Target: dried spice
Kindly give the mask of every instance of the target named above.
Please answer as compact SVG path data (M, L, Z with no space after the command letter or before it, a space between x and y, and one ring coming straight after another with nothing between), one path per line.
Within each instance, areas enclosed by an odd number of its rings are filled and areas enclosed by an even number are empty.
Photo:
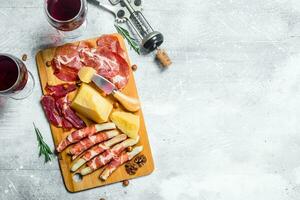
M138 165L140 167L141 167L147 162L147 158L143 155L141 155L137 156L134 160L134 163Z

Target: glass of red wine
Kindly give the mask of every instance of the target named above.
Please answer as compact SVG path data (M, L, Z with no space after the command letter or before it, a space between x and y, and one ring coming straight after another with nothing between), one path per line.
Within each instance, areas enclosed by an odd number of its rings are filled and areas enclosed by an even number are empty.
M64 37L69 38L75 38L80 36L86 28L87 24L86 20L87 10L87 4L86 0L44 0L44 7L48 22Z
M1 54L0 52L0 96L7 97L18 100L23 99L27 97L32 93L35 83L34 79L32 75L27 69L24 63L19 59L11 55L7 54Z

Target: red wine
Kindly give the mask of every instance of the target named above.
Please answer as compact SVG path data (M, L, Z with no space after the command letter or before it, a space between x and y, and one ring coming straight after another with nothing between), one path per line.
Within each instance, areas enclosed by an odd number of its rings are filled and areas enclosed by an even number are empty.
M86 0L47 0L46 2L47 16L48 22L55 28L62 31L71 31L76 29L82 25L85 21L85 20L87 13L87 9Z
M50 15L55 19L61 21L65 21L73 19L80 11L81 7L81 0L49 0L47 1L48 5L48 8L47 8Z
M6 56L0 56L0 91L3 91L8 89L12 87L17 81L19 73L17 64L14 61L14 60Z

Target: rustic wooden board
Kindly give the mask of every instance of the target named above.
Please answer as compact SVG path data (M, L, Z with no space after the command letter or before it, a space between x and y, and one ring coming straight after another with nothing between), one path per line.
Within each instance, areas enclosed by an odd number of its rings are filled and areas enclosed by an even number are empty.
M140 132L140 142L136 145L143 145L144 149L141 153L145 155L147 159L147 163L137 171L136 175L128 175L124 169L124 165L120 167L104 182L99 179L99 175L103 169L98 170L90 175L84 176L81 182L76 182L72 179L75 173L71 173L70 170L72 162L70 157L66 153L67 151L62 152L58 159L61 171L65 185L68 191L72 192L76 192L109 184L138 177L147 175L151 173L154 169L154 165L144 120L143 115L141 110L135 114L137 114L140 116L141 124L139 134ZM47 83L53 85L58 84L63 82L57 79L53 74L51 67L46 67L46 62L52 60L56 51L57 47L39 51L36 56L36 60L38 68L42 90L45 95L45 87ZM137 97L138 99L138 95L133 74L131 68L130 69L130 78L127 86L121 91L130 96ZM50 124L50 126L55 146L64 138L72 131L65 132L60 128L58 128ZM126 51L126 56L129 66L131 66L126 49L123 38L118 34L113 34L117 36L123 49ZM93 39L85 40L86 41L96 45L96 38ZM69 99L73 98L76 93L76 91L69 95ZM111 101L114 101L114 99L110 97L105 97ZM117 108L120 110L123 108ZM41 112L41 117L43 114ZM78 42L73 43L77 44Z

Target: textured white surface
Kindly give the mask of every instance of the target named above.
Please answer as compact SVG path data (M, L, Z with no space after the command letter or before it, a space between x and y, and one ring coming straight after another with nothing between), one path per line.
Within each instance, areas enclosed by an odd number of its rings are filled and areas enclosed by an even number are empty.
M300 108L300 0L229 0L215 1L193 0L186 1L172 0L156 1L144 1L144 13L154 27L164 33L166 40L165 45L174 63L170 70L162 71L155 65L152 56L138 56L130 50L131 61L139 66L135 76L143 107L156 166L156 169L152 175L131 181L129 187L123 188L121 183L74 194L68 193L64 187L56 159L52 164L43 165L43 160L38 158L36 141L32 125L33 120L43 133L46 141L52 145L50 130L39 103L41 93L40 86L36 87L33 95L24 101L2 100L0 108L0 199L7 200L26 199L30 200L41 199L45 200L58 199L70 200L76 199L95 200L103 197L109 200L137 200L141 199L150 200L289 200L300 200L300 128L299 124ZM53 44L53 32L47 23L43 13L42 0L0 0L0 40L1 52L11 53L20 57L23 53L27 53L29 58L26 63L38 81L36 66L34 56L38 50ZM105 33L114 32L111 15L90 6L88 17L89 23L88 30L80 39L90 38Z

